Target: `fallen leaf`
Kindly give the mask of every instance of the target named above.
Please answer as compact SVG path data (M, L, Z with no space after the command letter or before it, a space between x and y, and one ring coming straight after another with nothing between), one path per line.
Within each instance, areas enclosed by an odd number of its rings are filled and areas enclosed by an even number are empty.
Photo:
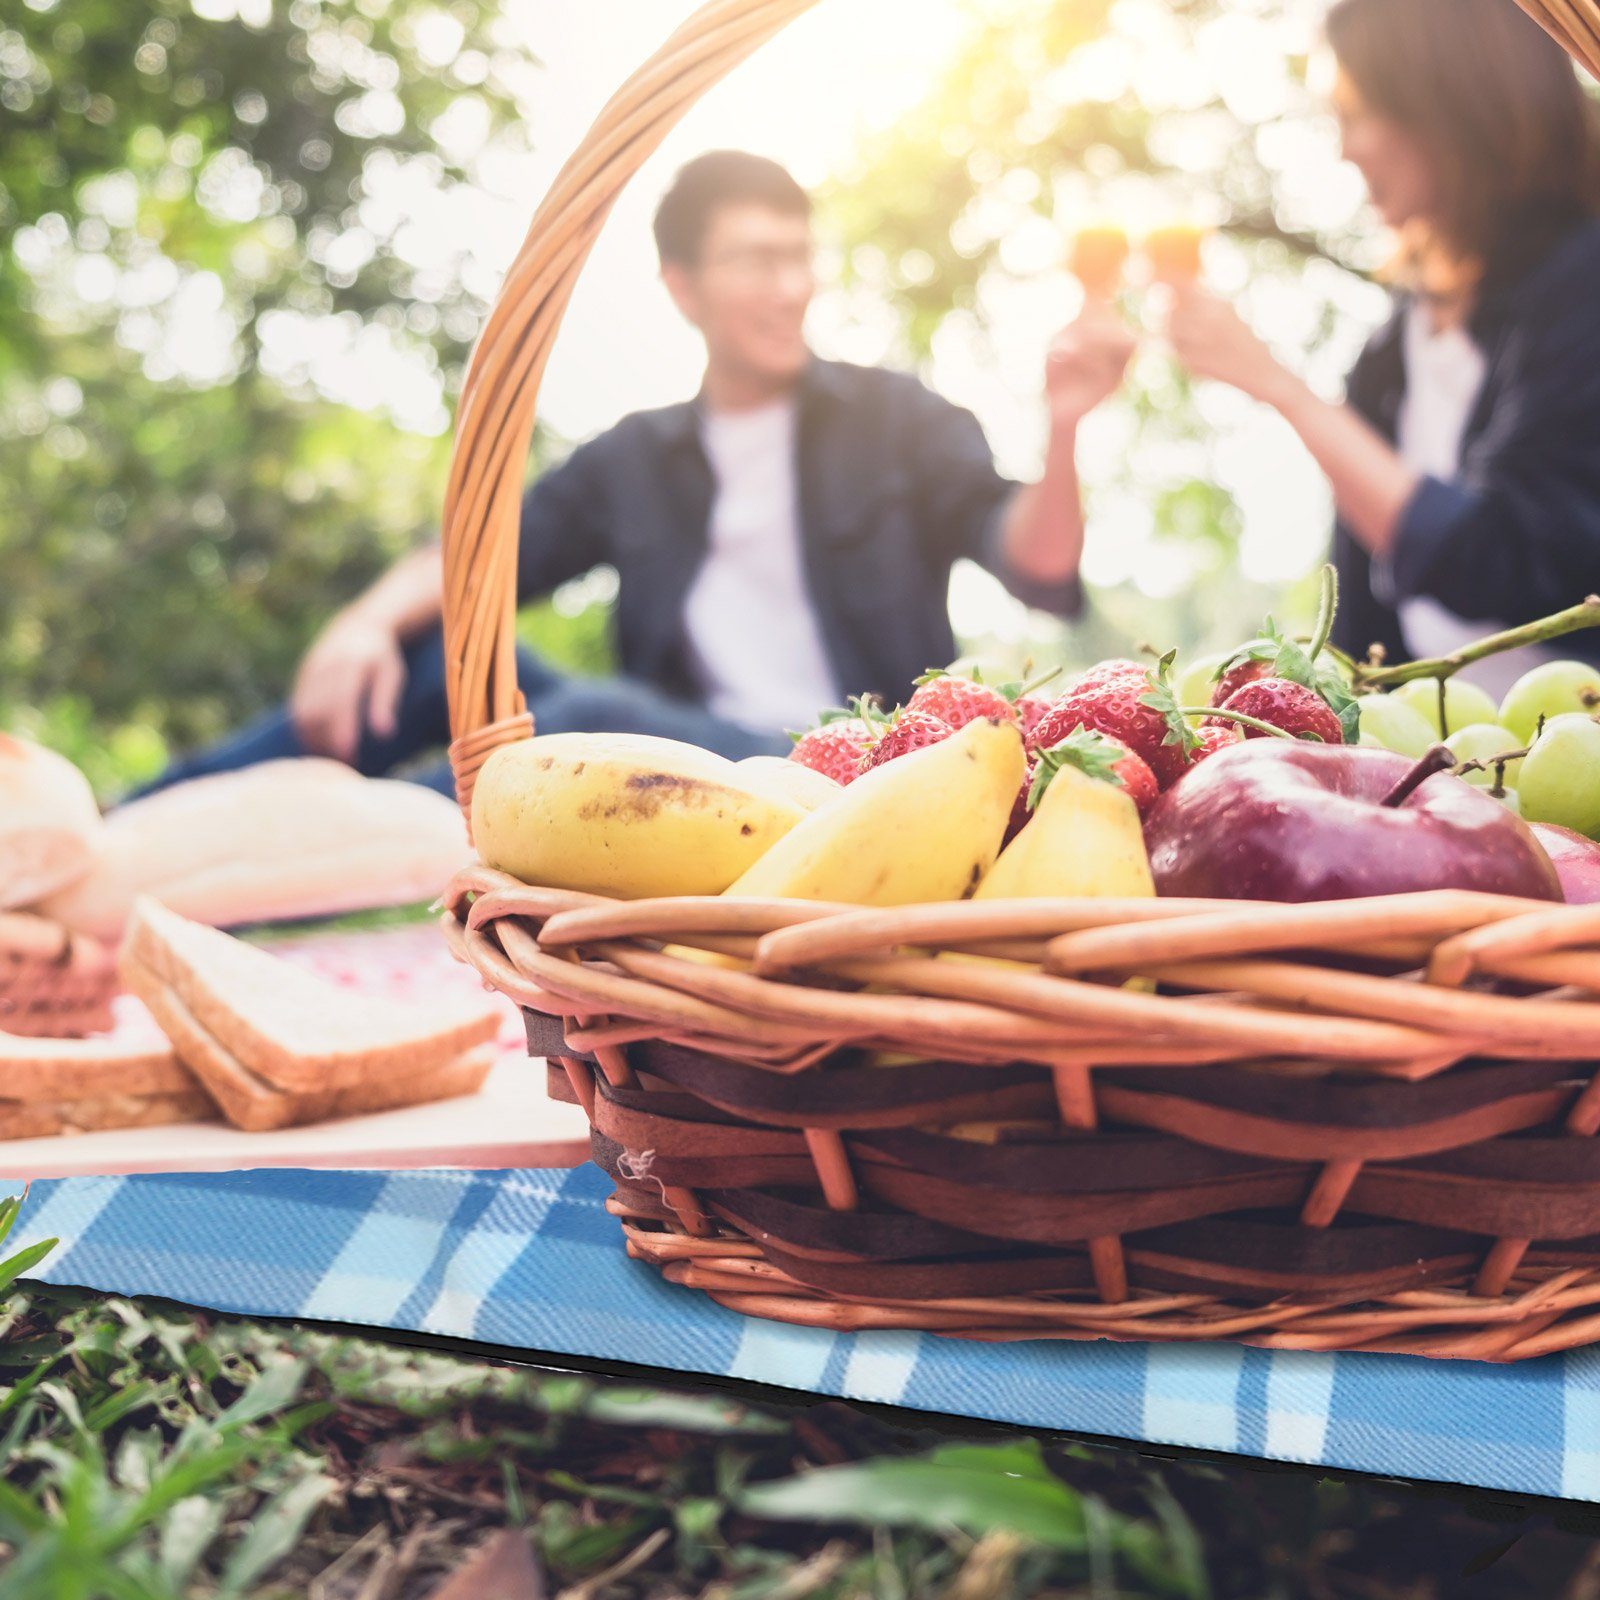
M546 1600L544 1580L526 1529L506 1528L495 1534L428 1596L428 1600Z

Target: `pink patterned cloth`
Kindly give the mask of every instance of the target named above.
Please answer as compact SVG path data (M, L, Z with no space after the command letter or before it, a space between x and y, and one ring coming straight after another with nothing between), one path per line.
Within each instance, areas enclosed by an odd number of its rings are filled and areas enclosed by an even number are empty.
M265 949L340 986L368 996L386 996L417 1003L453 995L480 996L486 987L476 973L453 958L436 926L427 924L380 930L308 934L262 942ZM162 1037L147 1009L134 997L123 993L113 1002L114 1030L108 1037L133 1044L158 1043ZM494 996L504 1015L498 1042L502 1055L526 1059L527 1045L519 1011L511 1000Z

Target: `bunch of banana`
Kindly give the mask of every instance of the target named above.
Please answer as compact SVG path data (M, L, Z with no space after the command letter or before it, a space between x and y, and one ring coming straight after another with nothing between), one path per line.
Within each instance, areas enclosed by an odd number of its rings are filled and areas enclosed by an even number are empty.
M495 751L477 779L472 806L473 837L484 863L529 883L629 899L721 893L803 820L836 783L793 764L794 773L775 774L765 763L738 764L696 747L650 736L577 733L542 736Z
M787 834L730 886L728 894L887 906L964 899L995 863L1026 764L1021 736L1015 724L979 718L941 742L899 757L865 773Z

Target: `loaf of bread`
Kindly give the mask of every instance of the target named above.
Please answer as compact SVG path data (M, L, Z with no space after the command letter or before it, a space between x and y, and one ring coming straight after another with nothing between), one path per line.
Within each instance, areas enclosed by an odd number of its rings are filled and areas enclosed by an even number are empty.
M0 911L28 906L83 879L93 865L102 842L103 825L94 796L86 777L67 759L33 742L0 732Z

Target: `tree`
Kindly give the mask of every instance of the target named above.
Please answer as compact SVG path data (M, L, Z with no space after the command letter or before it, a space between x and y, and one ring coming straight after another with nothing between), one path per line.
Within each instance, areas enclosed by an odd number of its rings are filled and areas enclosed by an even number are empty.
M523 150L515 105L533 66L485 0L143 0L24 0L0 32L0 376L0 724L43 725L104 784L160 765L164 746L209 737L278 696L310 632L436 517L451 397L499 270L470 232L448 225L471 180Z

